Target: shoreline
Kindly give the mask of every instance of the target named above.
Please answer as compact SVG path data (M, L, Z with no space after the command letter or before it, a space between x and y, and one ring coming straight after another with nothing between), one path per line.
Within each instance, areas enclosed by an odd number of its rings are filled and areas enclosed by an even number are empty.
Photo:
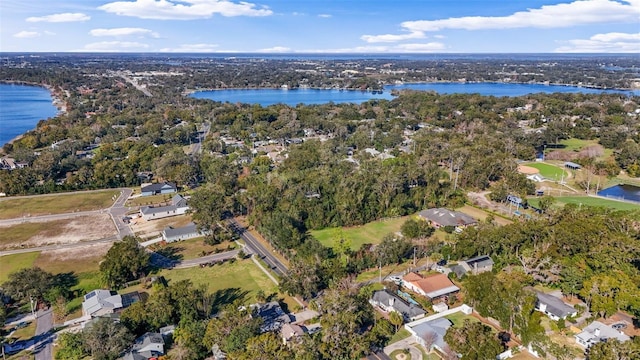
M48 84L43 84L24 81L16 80L0 80L0 84L11 85L33 86L46 89L49 93L52 99L52 105L57 109L57 113L53 116L56 117L68 113L68 103L64 101L61 92L57 90L52 86ZM8 144L12 144L22 138L30 131L37 128L37 122L34 128L24 133L18 135L8 141L0 147L0 153L4 154L3 147ZM42 120L47 120L45 119L40 119L38 122Z
M299 87L283 89L280 87L237 87L217 88L185 89L182 93L183 96L189 96L199 92L233 90L281 90L286 91L302 89L319 90L333 90L356 91L368 92L387 91L391 91L395 89L385 89L385 87L390 87L406 85L433 84L497 84L530 85L553 86L572 87L580 89L581 88L593 90L600 90L604 92L615 92L622 93L633 96L640 96L640 93L636 94L640 89L636 88L609 88L590 85L579 85L563 83L547 82L513 82L491 81L463 81L441 80L429 80L431 81L401 82L403 84L385 83L382 90L365 90L350 88Z

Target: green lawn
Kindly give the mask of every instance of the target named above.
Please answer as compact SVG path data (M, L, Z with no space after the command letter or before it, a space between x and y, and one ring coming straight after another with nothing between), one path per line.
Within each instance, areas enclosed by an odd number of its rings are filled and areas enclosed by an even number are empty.
M557 202L567 204L571 203L574 204L581 204L587 206L600 206L607 207L619 210L640 210L640 205L632 203L612 200L601 198L596 197L578 196L568 196L566 197L559 197L555 198Z
M104 190L106 191L74 193L55 195L46 195L31 197L26 197L6 198L0 200L0 219L6 219L19 218L25 216L34 216L65 213L84 211L97 210L109 207L114 203L114 196L118 196L121 192L117 190Z
M411 337L411 333L402 326L399 330L399 331L394 334L389 341L388 345L392 344L399 341L409 337L410 335Z
M232 289L239 289L240 293L246 292L245 303L255 302L255 295L258 290L262 290L267 295L278 292L277 286L249 259L231 263L227 262L223 264L204 268L196 267L184 269L180 269L162 270L158 275L164 276L170 283L188 279L195 285L206 285L208 292L215 292L219 290Z
M523 165L535 168L539 170L541 175L546 178L552 180L556 180L561 181L562 177L566 178L568 175L568 173L560 167L546 163L536 162L532 163L527 163Z
M325 246L332 247L336 247L335 239L342 237L347 240L350 244L351 249L356 250L360 248L364 243L376 244L380 243L386 234L398 232L409 216L405 216L386 220L382 220L373 222L360 226L354 227L332 228L327 228L320 230L312 230L310 234Z
M467 315L462 312L457 312L455 313L444 317L452 321L454 327L460 327L464 324L464 320L468 320L471 322L481 322L476 318L470 315Z
M204 237L197 237L199 238L190 239L171 243L163 245L161 243L151 247L155 251L169 258L184 260L192 259L203 256L203 252L210 254L214 252L217 249L224 251L228 249L235 249L236 244L232 242L225 242L215 245L209 245L204 243Z
M0 284L1 284L8 280L8 276L9 274L24 268L29 268L33 266L35 261L39 256L41 252L31 252L27 253L16 254L1 256L0 259Z

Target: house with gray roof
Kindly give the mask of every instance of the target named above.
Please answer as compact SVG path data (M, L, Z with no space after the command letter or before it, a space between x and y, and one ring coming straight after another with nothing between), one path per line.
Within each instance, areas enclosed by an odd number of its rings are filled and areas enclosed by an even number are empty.
M585 348L589 348L590 346L599 342L607 341L610 339L615 339L621 342L630 341L630 337L623 333L613 328L598 321L594 321L582 330L583 331L575 335L576 341L579 345Z
M443 208L432 208L419 212L419 217L429 222L433 227L438 228L447 226L451 226L460 229L477 224L477 220L470 216L461 212L450 210Z
M163 194L175 193L177 192L177 188L176 184L169 182L165 182L161 183L155 183L146 185L141 187L141 196L147 196Z
M368 301L373 305L388 313L392 311L395 311L402 314L405 322L416 320L425 316L425 311L418 305L410 303L400 297L385 289L374 292L372 298Z
M448 347L444 339L444 337L447 331L453 324L450 320L444 317L439 318L417 324L413 326L409 326L410 324L405 325L405 328L413 335L414 339L429 351L430 351L434 348L442 352ZM430 347L425 339L429 339Z
M486 255L483 255L465 260L459 261L458 264L450 266L450 270L456 274L458 279L467 274L476 275L485 272L492 271L494 263L490 256Z
M91 292L85 295L82 304L83 316L99 317L115 313L127 307L133 303L139 301L140 297L138 293L134 292L122 295L110 290L99 289Z
M162 232L162 239L168 243L178 241L190 239L198 237L205 235L206 234L198 229L196 223L191 222L185 226L175 228L170 226L165 228Z
M150 206L140 207L140 216L147 221L185 214L189 208L187 201L182 195L176 194L171 200L171 205L165 206L156 207Z
M537 299L535 309L543 313L553 320L556 321L577 315L577 310L573 307L565 303L559 298L552 295L543 293L538 291L536 294Z

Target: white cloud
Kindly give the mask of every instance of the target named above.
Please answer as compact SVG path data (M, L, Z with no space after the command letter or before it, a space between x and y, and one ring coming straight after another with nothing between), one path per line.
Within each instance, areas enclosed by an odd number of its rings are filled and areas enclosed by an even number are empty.
M640 52L640 33L623 33L614 32L610 33L598 34L592 36L588 39L578 39L570 40L566 43L568 44L555 49L555 52L566 53L636 53Z
M25 20L28 22L49 22L53 23L72 22L81 22L90 20L90 16L82 13L61 13L59 14L55 14L38 17L30 17Z
M13 37L20 38L32 38L40 36L40 35L38 32L34 31L21 31L19 32L14 34Z
M274 46L276 47L262 49L258 50L258 52L273 53L282 53L291 52L291 49L287 47L278 46Z
M366 46L361 46L350 48L328 49L317 49L297 51L295 52L306 53L420 53L441 52L446 49L444 44L436 42L423 43L401 44L390 46L381 45L375 46L368 45Z
M417 39L425 37L424 33L420 31L415 31L405 34L393 35L395 34L373 35L364 35L360 38L368 43L391 42L396 42L411 39Z
M400 24L404 31L408 30L409 34L365 35L361 38L368 42L392 42L405 40L424 33L449 29L472 30L525 28L560 28L601 23L637 23L640 19L640 0L628 0L624 1L612 0L577 0L572 2L550 5L545 5L538 8L521 11L505 16L471 16L432 20L406 21Z
M81 51L109 52L129 51L147 49L149 46L146 44L137 42L117 41L105 41L101 42L97 42L88 44L87 43Z
M105 36L148 36L156 38L160 36L151 30L142 28L126 28L119 28L103 29L105 28L92 29L89 33L90 35L98 37Z
M176 48L166 48L160 49L160 52L170 52L185 53L204 52L208 53L217 51L218 45L214 44L198 43L200 44L183 44Z
M172 20L185 20L209 18L215 14L219 14L226 17L241 16L268 16L274 13L268 8L263 6L259 7L255 4L242 1L237 3L227 0L184 0L180 1L172 0L135 0L133 1L118 1L105 4L99 7L98 9L124 16L130 16L145 19Z
M330 18L333 16L330 14L319 14L318 17L323 18Z

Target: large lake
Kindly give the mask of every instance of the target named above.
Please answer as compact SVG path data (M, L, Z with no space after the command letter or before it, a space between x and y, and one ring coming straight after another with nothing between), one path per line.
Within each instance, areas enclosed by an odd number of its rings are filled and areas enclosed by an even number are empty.
M536 93L586 93L590 94L609 93L619 93L640 95L640 91L604 90L570 86L534 84L490 83L418 83L389 86L381 93L376 93L363 91L308 89L239 89L200 91L189 95L194 98L214 100L222 102L258 104L265 106L281 103L293 106L300 104L319 104L331 102L338 103L361 103L373 99L385 99L389 100L394 97L390 93L394 90L403 90L408 89L426 91L434 91L442 94L463 93L476 93L489 96L521 96Z
M12 139L36 127L37 123L41 120L53 117L59 112L52 102L52 97L49 91L45 88L34 86L7 84L0 84L0 147Z

